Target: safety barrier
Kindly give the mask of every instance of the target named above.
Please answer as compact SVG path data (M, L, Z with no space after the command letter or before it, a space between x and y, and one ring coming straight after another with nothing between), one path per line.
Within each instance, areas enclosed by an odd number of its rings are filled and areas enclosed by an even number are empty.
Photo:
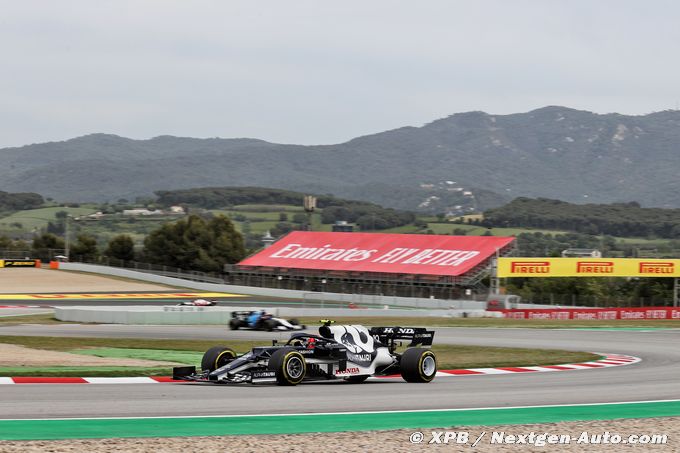
M365 309L355 310L343 308L314 308L270 307L254 304L249 306L219 307L189 307L167 306L161 307L139 306L69 306L55 307L55 318L61 321L113 324L144 325L222 325L226 326L231 318L231 311L259 310L263 309L277 317L285 318L304 317L312 317L318 319L332 317L426 317L465 318L502 317L500 313L481 310L414 310L392 309Z
M680 319L680 308L676 307L638 307L636 308L607 308L585 309L517 309L498 310L505 318L524 319L583 320L634 320L667 319Z

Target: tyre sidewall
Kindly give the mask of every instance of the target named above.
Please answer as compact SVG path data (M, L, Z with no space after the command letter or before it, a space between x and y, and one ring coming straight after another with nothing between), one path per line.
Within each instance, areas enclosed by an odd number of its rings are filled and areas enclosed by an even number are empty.
M437 369L436 357L434 353L428 349L418 348L412 348L406 350L402 356L401 361L401 375L407 382L420 383L428 383L432 381L436 375ZM427 358L434 360L434 369L431 375L427 375L424 372L424 363Z
M303 381L306 374L306 363L303 356L296 350L292 348L283 348L274 352L270 358L268 368L276 372L277 383L281 385L296 385ZM288 367L291 361L299 360L302 370L300 376L296 377L291 377L288 371Z

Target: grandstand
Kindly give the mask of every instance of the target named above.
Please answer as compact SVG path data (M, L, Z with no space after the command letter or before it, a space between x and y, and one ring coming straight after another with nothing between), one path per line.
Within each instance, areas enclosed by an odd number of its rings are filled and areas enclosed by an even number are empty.
M258 252L239 263L225 267L226 281L231 284L312 291L411 297L432 297L440 299L457 299L467 289L474 289L478 292L487 292L482 280L489 275L494 256L510 256L515 250L515 237L423 235L369 233L308 232L295 231L285 236L269 247Z

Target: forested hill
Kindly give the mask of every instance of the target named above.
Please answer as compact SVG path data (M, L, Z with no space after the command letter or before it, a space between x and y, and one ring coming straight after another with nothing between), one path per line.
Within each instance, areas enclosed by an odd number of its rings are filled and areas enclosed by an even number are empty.
M9 211L29 209L37 208L43 204L44 200L42 196L36 193L11 193L0 191L0 211Z
M588 234L604 234L614 236L631 236L642 237L653 236L663 238L680 238L680 209L643 208L636 203L595 204L578 205L556 200L519 198L504 206L484 212L484 224L493 227L525 227L573 231Z
M642 116L603 115L561 107L545 107L531 112L505 115L494 115L481 112L459 113L419 127L407 127L357 138L342 144L318 146L280 145L252 139L200 139L163 136L147 140L133 140L113 135L95 134L66 141L0 149L0 191L34 191L61 201L100 201L151 195L154 191L213 186L264 186L314 193L332 193L337 196L364 200L395 208L443 212L461 207L483 209L499 206L519 196L555 198L578 203L640 202L644 206L680 207L678 170L680 162L680 111L665 111Z
M226 208L241 205L294 205L301 206L304 194L299 192L257 187L209 187L203 188L156 192L158 204L166 206L182 204L209 209ZM328 195L317 195L317 207L323 209L321 216L322 223L329 224L339 220L356 223L364 229L381 229L392 228L409 224L415 221L416 217L413 213L380 206L372 203L343 199Z

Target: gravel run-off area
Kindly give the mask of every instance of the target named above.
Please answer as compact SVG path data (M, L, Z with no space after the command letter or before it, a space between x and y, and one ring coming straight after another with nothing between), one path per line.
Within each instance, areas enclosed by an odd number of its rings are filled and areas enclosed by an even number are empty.
M0 294L25 294L48 293L86 293L93 292L166 291L172 289L166 286L148 283L113 278L89 274L49 269L29 268L5 268L0 270Z
M0 343L0 366L7 367L39 367L62 366L120 366L143 367L152 367L182 365L177 363L151 360L120 358L110 358L76 354L72 353L29 348L17 345Z
M588 452L651 451L680 452L680 418L650 418L622 420L554 423L550 424L460 427L412 429L385 431L275 435L208 437L111 439L44 441L0 441L0 453L28 452L33 453L52 452L56 453L105 452L166 452L175 453L202 452L206 453L219 452L265 453L271 452L412 452L444 451L449 452L547 452ZM503 444L492 444L491 437L493 432L503 432L507 435L551 434L572 436L571 443L540 446ZM584 431L589 435L617 434L626 440L630 435L667 435L667 443L658 445L642 444L585 444L576 442ZM429 444L433 431L467 432L470 439L467 444L456 444L453 439L447 444ZM409 437L417 430L425 435L422 443L411 443ZM472 443L482 432L486 433L477 446L471 447Z

